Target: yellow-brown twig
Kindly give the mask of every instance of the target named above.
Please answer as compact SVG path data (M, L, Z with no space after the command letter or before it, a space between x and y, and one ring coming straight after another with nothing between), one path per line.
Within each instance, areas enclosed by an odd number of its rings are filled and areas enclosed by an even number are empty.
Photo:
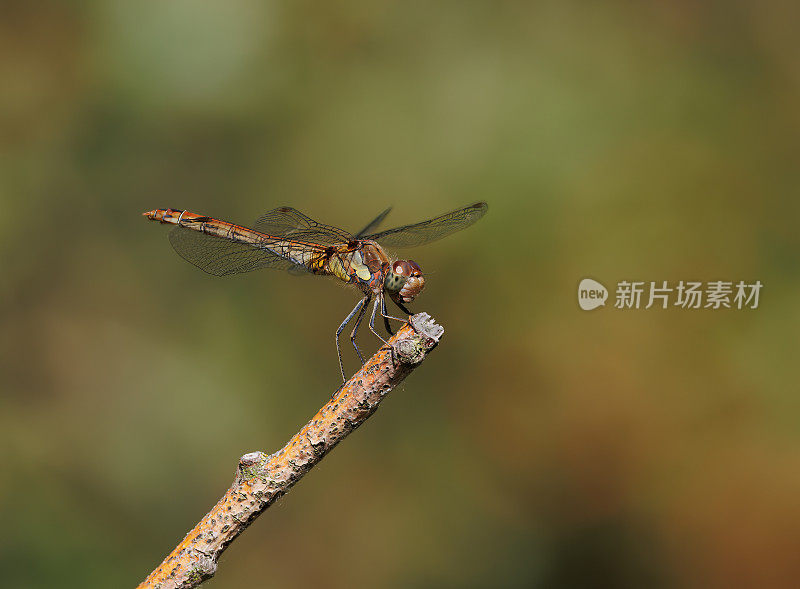
M411 317L409 322L370 358L366 363L317 413L280 451L270 455L259 452L248 453L241 457L233 484L219 501L150 575L140 584L138 588L194 588L214 575L219 557L228 545L267 508L285 493L338 443L374 413L384 396L409 374L437 344L443 332L424 312Z

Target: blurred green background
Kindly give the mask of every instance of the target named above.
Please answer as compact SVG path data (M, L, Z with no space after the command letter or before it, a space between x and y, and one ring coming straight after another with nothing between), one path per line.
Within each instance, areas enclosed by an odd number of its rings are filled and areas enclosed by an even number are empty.
M395 205L386 226L420 220L481 199L490 202L489 214L470 230L421 249L398 252L419 261L429 280L413 309L428 312L447 329L443 344L372 417L226 551L211 587L791 587L800 579L800 409L796 371L798 349L800 89L797 5L779 2L263 2L118 2L101 2L6 2L0 12L0 422L2 449L0 573L4 587L132 587L150 572L229 486L242 453L277 450L339 385L333 332L358 296L333 282L267 271L218 280L185 263L170 249L166 228L143 220L141 212L158 207L182 208L244 224L277 205L291 205L324 222L356 230L388 205ZM765 287L757 310L598 310L588 313L577 308L576 285L586 275L613 287L619 280L761 280ZM364 331L361 344L371 354L377 342Z

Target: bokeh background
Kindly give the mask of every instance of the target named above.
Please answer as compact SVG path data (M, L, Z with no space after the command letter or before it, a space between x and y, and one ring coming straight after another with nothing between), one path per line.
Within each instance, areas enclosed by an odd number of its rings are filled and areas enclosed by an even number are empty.
M291 205L327 223L355 230L388 205L395 207L387 223L411 223L481 199L490 202L489 214L470 230L409 253L428 273L428 287L413 308L431 313L447 330L442 346L371 419L254 524L224 555L211 587L791 587L800 579L800 406L797 381L798 338L800 90L797 4L778 2L271 2L259 0L111 2L5 2L0 13L0 439L2 443L0 573L4 587L132 587L149 573L228 487L243 452L277 450L338 386L333 332L357 296L334 282L266 271L225 279L209 277L173 253L164 227L144 221L140 212L159 207L183 208L245 224L277 205ZM619 280L761 280L764 287L758 310L579 310L575 286L586 275L613 287ZM377 343L365 332L360 343L371 352Z

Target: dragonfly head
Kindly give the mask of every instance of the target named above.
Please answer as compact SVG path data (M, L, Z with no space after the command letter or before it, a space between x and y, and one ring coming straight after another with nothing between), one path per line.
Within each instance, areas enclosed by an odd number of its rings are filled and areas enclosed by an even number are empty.
M398 260L393 263L386 275L384 286L391 299L398 303L407 303L412 302L417 295L423 290L425 280L420 267L413 260Z

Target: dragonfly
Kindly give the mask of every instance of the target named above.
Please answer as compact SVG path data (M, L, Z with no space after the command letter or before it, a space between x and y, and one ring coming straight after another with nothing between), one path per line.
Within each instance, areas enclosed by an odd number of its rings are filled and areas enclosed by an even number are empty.
M405 248L427 244L464 229L478 221L488 210L487 202L479 202L424 221L377 232L379 226L392 209L388 208L355 234L333 226L320 223L291 207L278 207L261 216L250 228L183 210L173 209L155 209L142 214L150 220L175 225L168 235L172 247L181 257L209 274L223 276L244 273L263 268L284 269L293 273L332 276L359 290L362 297L336 330L335 340L342 380L346 381L339 336L355 316L350 339L362 364L364 359L356 342L356 336L370 304L375 299L369 321L369 330L382 341L388 343L375 329L374 322L379 311L389 335L393 333L388 320L407 321L387 314L387 297L406 315L412 315L405 305L412 302L425 287L425 278L419 265L412 260L390 258L383 248Z

